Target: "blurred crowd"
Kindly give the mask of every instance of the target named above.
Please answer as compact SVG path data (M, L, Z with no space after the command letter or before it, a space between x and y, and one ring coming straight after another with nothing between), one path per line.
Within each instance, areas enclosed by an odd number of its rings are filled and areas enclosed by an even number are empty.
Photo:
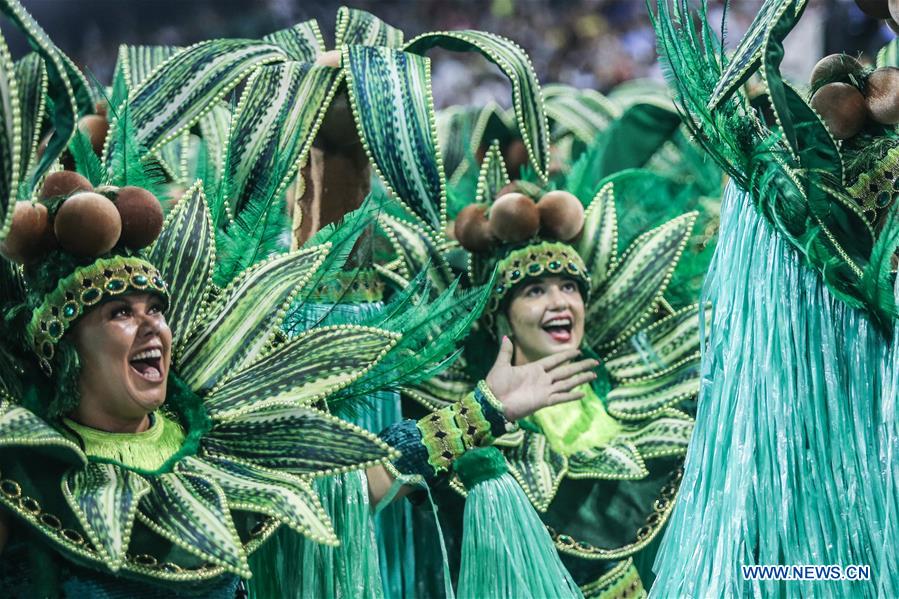
M110 82L119 43L185 45L213 37L257 37L306 19L317 18L327 42L332 43L336 9L343 4L367 10L405 31L407 39L427 31L473 28L506 35L527 50L542 82L558 82L605 91L624 81L640 77L662 78L647 6L644 0L97 0L95 0L26 0L22 1L62 49L103 82ZM880 23L863 15L852 0L812 0L808 10L816 16L802 20L804 26L793 33L787 45L796 45L798 52L787 52L786 71L803 80L819 57L838 50L870 56L892 36ZM469 55L444 53L434 55L433 80L437 105L474 102L507 97L505 80L485 61ZM726 9L727 39L731 46L740 39L761 5L761 0L732 0ZM711 21L718 24L726 13L722 0L710 0ZM16 55L16 39L10 41Z

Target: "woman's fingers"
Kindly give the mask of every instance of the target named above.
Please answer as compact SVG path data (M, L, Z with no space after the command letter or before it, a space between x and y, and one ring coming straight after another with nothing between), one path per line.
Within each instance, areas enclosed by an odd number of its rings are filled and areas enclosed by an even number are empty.
M552 354L533 363L540 366L547 372L549 372L559 366L575 358L581 354L580 349L574 348Z
M549 401L548 405L555 405L561 403L583 399L584 395L582 392L572 391L567 392L559 393L554 393L549 396Z
M557 367L550 372L551 377L554 382L563 380L582 372L591 371L600 363L594 359L585 359L579 361L566 364Z
M554 393L565 392L569 391L581 385L592 381L596 378L596 374L591 371L579 373L555 382L552 386L552 390Z

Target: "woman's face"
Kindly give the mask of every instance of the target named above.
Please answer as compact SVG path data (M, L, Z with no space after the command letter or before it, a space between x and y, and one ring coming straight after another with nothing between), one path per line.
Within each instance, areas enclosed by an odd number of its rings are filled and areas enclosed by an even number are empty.
M548 276L523 284L514 291L507 312L512 334L512 339L515 349L514 365L526 364L566 349L580 347L584 332L584 304L579 288L572 278L557 276Z
M130 421L141 420L164 403L166 396L166 381L170 365L172 334L163 315L164 301L154 294L134 293L114 298L94 309L81 318L71 331L81 364L80 382L81 402L79 413L86 409L99 411L102 419L117 421Z

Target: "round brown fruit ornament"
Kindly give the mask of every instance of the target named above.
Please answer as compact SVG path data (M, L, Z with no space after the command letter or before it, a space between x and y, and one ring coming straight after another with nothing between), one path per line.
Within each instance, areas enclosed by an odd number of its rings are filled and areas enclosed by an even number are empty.
M850 82L850 76L854 76L859 79L864 69L860 62L853 57L845 54L831 54L818 61L812 71L810 81L813 86L820 81L832 82L836 81L843 82Z
M853 86L845 83L835 82L822 86L811 98L811 106L822 118L829 131L837 139L844 140L855 136L863 128L868 112L865 97Z
M890 9L888 0L855 0L855 2L862 11L869 16L879 19L885 19L890 17Z
M102 156L106 138L109 130L109 124L106 117L95 114L93 115L87 115L81 118L78 122L78 127L80 131L87 135L91 143L93 150L97 156Z
M93 187L89 181L77 172L64 170L49 174L46 178L39 194L39 199L47 199L55 197L64 197L80 191L92 191Z
M473 252L483 253L489 250L493 242L488 221L486 215L487 206L482 204L473 204L465 207L457 215L454 227L454 235L457 241L466 249Z
M577 197L567 191L555 190L546 194L538 201L537 206L539 212L541 233L545 236L562 241L569 241L579 235L584 223L584 209Z
M536 204L526 195L519 193L510 193L501 196L496 199L490 209L489 220L490 231L493 236L505 243L516 243L524 241L536 235L539 229L540 220Z
M899 68L893 67L883 67L877 69L870 74L867 81L865 95L868 109L873 120L881 124L892 125L899 123Z
M122 221L114 204L104 196L93 192L81 192L70 197L61 204L55 216L54 229L56 237L63 249L74 255L84 257L94 257L102 255L114 247L119 239L122 228Z
M131 249L141 249L153 243L160 234L163 224L163 214L161 204L154 194L143 188L132 186L126 186L119 189L115 201L115 206L121 218L121 231L120 242L125 246Z
M6 237L0 244L0 252L9 259L20 264L29 264L37 261L51 251L57 244L49 223L47 208L43 204L26 201L18 201L14 209L13 220L10 229Z

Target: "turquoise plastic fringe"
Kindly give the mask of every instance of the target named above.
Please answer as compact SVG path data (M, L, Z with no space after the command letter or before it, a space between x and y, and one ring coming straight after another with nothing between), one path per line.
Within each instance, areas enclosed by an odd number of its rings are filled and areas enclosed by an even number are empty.
M465 505L463 532L462 555L457 594L460 599L502 599L523 598L557 599L582 597L580 590L562 563L547 530L517 482L506 472L497 471L496 477L483 479L479 475L468 493ZM485 448L468 453L492 451L497 452L496 448Z
M899 360L895 344L885 339L862 313L833 298L816 274L802 264L795 250L760 217L745 194L731 186L724 197L719 243L703 294L715 307L702 362L703 376L696 425L678 501L654 567L657 574L651 597L781 596L786 597L899 597L899 528L897 524L897 428L895 406ZM748 581L743 578L742 565L859 565L870 565L871 581Z
M415 573L415 555L412 537L413 531L412 505L407 501L397 501L383 509L373 517L376 543L384 596L388 599L401 599L414 597ZM380 302L347 304L308 303L292 315L294 320L290 323L294 329L305 329L315 325L324 326L349 323L356 323L366 320L384 305ZM376 434L402 418L399 394L386 391L374 394L369 402L370 407L351 414L340 414L341 417ZM439 548L434 549L439 555Z

